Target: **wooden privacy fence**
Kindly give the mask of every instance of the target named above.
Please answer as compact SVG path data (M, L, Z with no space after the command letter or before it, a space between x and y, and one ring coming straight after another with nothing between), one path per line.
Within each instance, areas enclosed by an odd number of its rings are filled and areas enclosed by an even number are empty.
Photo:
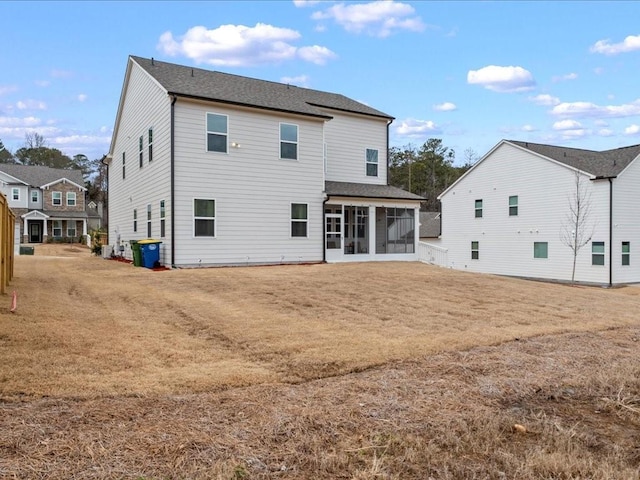
M14 247L15 217L14 213L10 210L6 197L0 193L0 293L4 294L9 283L13 277L14 255Z

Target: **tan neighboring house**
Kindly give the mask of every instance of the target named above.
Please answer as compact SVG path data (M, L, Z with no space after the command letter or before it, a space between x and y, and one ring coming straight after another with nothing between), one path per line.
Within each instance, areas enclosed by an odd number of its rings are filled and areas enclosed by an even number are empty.
M11 209L16 215L16 231L19 225L21 243L45 243L51 239L60 241L73 239L77 242L81 235L86 235L88 217L85 206L85 189L82 173L78 170L68 170L39 166L30 166L7 164L0 164L0 191L6 195Z

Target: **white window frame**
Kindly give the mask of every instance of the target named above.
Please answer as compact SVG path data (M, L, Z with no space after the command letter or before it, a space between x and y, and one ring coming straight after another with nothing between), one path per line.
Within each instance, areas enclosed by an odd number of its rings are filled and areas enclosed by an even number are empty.
M205 117L205 151L209 153L219 153L228 154L229 150L229 115L213 112L206 112ZM209 134L215 135L224 136L225 140L225 151L215 150L210 150L208 138L209 138ZM226 131L222 132L222 131L209 130L209 124L208 119L210 115L225 118L225 123Z
M299 125L285 122L279 122L279 136L280 140L279 147L279 158L282 160L299 161ZM283 139L283 126L288 126L295 127L296 131L296 139L295 141ZM295 158L285 157L282 156L282 148L283 144L295 145Z
M31 202L34 203L38 203L40 200L40 194L39 190L31 190ZM35 193L35 197L34 199L34 195Z
M58 191L53 191L52 194L52 206L62 206L62 192ZM57 195L60 197L57 199L58 201L58 203L56 203L56 194Z
M139 138L139 168L143 168L144 159L143 155L144 149L144 137L142 134Z
M77 206L77 197L76 192L66 192L66 205L69 206ZM73 203L70 202L72 201Z
M290 202L290 238L309 238L309 204L305 202ZM306 218L294 218L293 211L294 205L304 205L306 210ZM305 235L294 235L294 223L299 224L305 224Z
M160 237L163 238L166 236L166 224L165 220L166 216L166 205L165 200L161 200L160 202L159 209L160 215L159 213L160 223Z
M471 241L471 259L474 260L479 260L479 253L480 249L479 245L479 241ZM475 247L474 249L474 245L475 243Z
M624 241L622 242L621 243L621 266L630 266L630 257L631 253L630 246L630 242L628 241ZM626 246L626 250L625 252L625 248Z
M606 242L600 241L592 241L591 245L592 255L592 266L606 266L606 256L605 258L606 250ZM596 247L602 247L602 251L596 251ZM597 262L595 258L602 259Z
M536 259L548 259L548 242L534 242L534 249L533 258ZM546 246L545 249L545 255L543 256L536 256L536 253L538 253L538 250L536 250L536 245L541 245L539 244L543 244Z
M509 201L508 199L509 205L509 216L518 216L519 204L519 199L517 195L511 195L513 196L509 196ZM512 199L515 199L515 203L513 205L512 203Z
M69 238L74 238L78 235L77 234L76 222L72 220L67 220L67 229L66 231L67 235L65 235ZM73 231L73 235L71 234L71 230Z
M148 130L148 155L149 159L148 160L150 164L153 160L153 127L149 127Z
M54 238L62 238L62 221L60 220L53 220L52 225L52 234ZM56 235L56 234L56 230L58 230L60 234Z
M147 238L152 238L152 208L151 204L147 204Z
M20 199L20 189L15 187L13 188L12 189L12 200L15 201L19 201Z
M217 238L217 203L216 199L212 198L194 198L192 203L193 207L193 238ZM213 216L211 217L196 216L196 200L205 201L213 201ZM196 235L196 220L209 220L213 221L213 236L209 235Z
M475 199L474 204L475 218L483 218L483 199ZM479 205L478 207L478 203L479 201Z
M379 177L379 149L367 148L365 150L365 175L368 177ZM370 161L369 156L369 152L375 152L375 161ZM369 166L375 166L375 175L369 174Z

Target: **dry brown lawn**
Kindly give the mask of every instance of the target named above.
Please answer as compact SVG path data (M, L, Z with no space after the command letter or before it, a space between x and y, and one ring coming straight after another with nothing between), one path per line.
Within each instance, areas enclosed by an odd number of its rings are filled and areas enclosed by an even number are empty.
M36 246L36 255L18 257L10 290L18 293L18 311L9 314L11 295L0 297L0 387L0 478L239 479L243 478L448 479L466 478L525 479L640 479L640 327L638 320L639 287L615 288L576 287L466 273L413 263L284 266L154 271L91 256L87 248L64 245Z

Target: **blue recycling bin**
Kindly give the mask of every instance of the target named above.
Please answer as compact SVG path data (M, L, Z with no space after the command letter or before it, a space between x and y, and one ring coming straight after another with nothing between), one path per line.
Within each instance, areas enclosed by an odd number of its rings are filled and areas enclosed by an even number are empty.
M160 255L159 257L160 247L161 241L149 239L137 241L141 252L141 262L142 266L151 269L159 265Z

